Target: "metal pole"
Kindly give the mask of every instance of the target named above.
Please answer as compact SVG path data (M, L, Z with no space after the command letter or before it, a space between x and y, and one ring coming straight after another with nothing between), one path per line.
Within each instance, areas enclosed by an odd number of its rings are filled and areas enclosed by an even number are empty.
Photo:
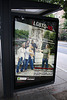
M11 9L10 0L6 0L5 2L5 0L1 0L2 6L2 13L1 17L2 21L2 63L3 77L3 85L4 93L4 97L7 97L5 98L13 96L13 92L12 79L11 73L12 71L11 66L12 68L11 59Z

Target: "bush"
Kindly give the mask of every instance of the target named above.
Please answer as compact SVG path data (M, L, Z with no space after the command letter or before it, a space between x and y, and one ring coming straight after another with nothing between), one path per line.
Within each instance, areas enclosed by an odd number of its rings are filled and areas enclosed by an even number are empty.
M47 30L44 34L44 38L49 39L50 35L50 32L48 31Z
M64 33L60 34L60 36L61 40L66 41L67 41L67 33Z
M55 53L55 47L56 37L56 33L54 32L46 31L44 34L44 38L45 38L49 39L47 40L50 41L48 40L53 41L49 43L49 45L51 53ZM54 43L54 44L53 45L53 43Z
M20 30L16 29L15 32L15 38L23 38L27 39L29 34L29 32L24 30Z

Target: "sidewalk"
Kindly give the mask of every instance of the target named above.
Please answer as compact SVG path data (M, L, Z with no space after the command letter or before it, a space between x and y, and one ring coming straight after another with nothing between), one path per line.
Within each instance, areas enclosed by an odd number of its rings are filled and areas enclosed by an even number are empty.
M56 70L56 74L55 83L47 86L40 87L35 89L29 90L22 92L16 93L15 95L17 96L17 100L22 100L23 97L23 100L28 100L29 97L29 100L57 100L55 96L57 94L58 94L63 91L67 90L67 77L63 78L62 75L65 76L67 75L67 73L66 73L60 69L58 67ZM57 99L60 100L61 100L61 99ZM67 93L66 94L67 96ZM62 94L61 93L61 95L62 95ZM31 96L32 96L32 97L31 98ZM63 100L63 99L62 99L62 100ZM64 100L65 100L65 99L64 99ZM67 100L67 99L66 99L66 100Z
M29 97L29 100L57 100L54 96L57 93L58 94L60 92L67 90L67 81L66 81L67 79L63 79L63 78L61 78L61 73L64 74L64 72L57 68L57 73L56 73L56 80L55 80L55 83L51 85L40 87L39 88L33 89L32 90L31 89L26 91L26 90L21 92L14 93L14 98L8 99L7 100L28 100ZM0 90L0 94L2 96L2 93L1 93L2 91ZM1 97L1 100L6 100ZM0 89L2 89L0 84ZM62 99L62 100L64 100ZM66 73L65 74L66 74ZM60 76L59 75L60 75ZM1 81L0 82L1 82ZM1 83L0 83L1 84ZM67 94L66 95L67 95Z
M57 65L56 72L55 83L50 85L45 86L33 89L27 90L20 92L14 93L14 97L10 99L7 99L8 100L29 100L27 99L32 100L67 100L67 98L65 99L63 99L65 95L65 97L67 96L67 72L66 72L62 69L59 68L61 66L62 62L59 66L59 67ZM1 64L0 66L0 100L7 100L5 99L3 99L2 95L3 95L2 80L2 73ZM59 53L58 56L60 55ZM63 93L65 94L64 96Z

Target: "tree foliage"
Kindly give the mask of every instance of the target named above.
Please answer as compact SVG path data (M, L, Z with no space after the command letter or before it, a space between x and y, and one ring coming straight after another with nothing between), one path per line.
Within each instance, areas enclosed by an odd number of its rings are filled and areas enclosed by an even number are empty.
M44 33L44 38L49 39L50 37L50 33L51 32L47 31Z
M51 43L50 41L49 45L51 53L55 53L55 47L56 37L56 33L54 32L46 31L44 34L44 38L48 39L48 42L50 39Z
M67 29L67 20L65 20L64 25L64 29Z
M63 28L64 31L60 34L60 36L59 40L66 41L67 41L67 20L65 20Z
M46 15L46 17L50 17L55 18L55 15L53 14L48 14L50 15Z
M61 34L60 35L62 41L67 41L67 33L63 33Z
M27 39L29 34L29 32L24 30L20 30L16 29L15 32L15 38L23 38Z
M43 2L47 3L58 4L62 7L65 12L63 16L63 17L67 19L67 0L31 0L34 1Z

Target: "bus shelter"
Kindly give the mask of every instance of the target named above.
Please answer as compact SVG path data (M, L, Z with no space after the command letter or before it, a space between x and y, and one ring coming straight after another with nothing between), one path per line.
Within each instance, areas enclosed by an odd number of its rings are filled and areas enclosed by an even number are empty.
M63 9L58 5L53 4L38 2L31 1L13 0L15 1L7 0L8 1L1 0L0 3L1 7L0 12L0 26L2 46L2 60L3 78L3 82L4 96L6 97L10 97L12 96L14 92L21 90L38 87L38 86L42 86L48 84L54 83L55 77L56 62L57 46L58 28L59 23L58 19L45 17L45 15L49 14L51 13ZM49 53L49 60L44 58L46 53L45 54L43 53L47 51L43 51L46 50L46 44L49 48L48 52L47 57ZM21 55L22 49L20 49L22 46L24 50L21 57L20 57L17 55ZM55 36L55 40L52 39L51 36ZM46 35L44 34L49 34L50 36L50 37ZM25 56L26 53L30 53L29 54ZM24 66L23 65L24 64L28 64L26 68L26 65L24 65ZM24 58L27 56L28 56L28 58ZM22 66L25 68L23 70ZM33 56L30 55L33 54ZM17 58L19 57L19 59ZM32 52L34 53L31 53Z

